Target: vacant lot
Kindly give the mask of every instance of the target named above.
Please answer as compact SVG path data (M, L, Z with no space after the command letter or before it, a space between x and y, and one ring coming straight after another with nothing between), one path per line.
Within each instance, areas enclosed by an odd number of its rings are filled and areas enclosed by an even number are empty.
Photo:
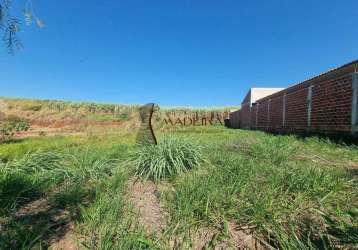
M277 248L284 249L350 249L358 247L358 148L354 146L338 145L328 140L313 138L300 139L292 136L276 136L254 131L232 130L219 127L204 128L198 127L168 131L164 129L157 135L159 140L169 136L190 141L201 149L200 164L189 170L170 175L155 182L136 178L132 153L139 149L135 144L135 134L113 134L28 138L10 142L0 145L0 249L6 249L99 249L222 249L252 248L263 249Z

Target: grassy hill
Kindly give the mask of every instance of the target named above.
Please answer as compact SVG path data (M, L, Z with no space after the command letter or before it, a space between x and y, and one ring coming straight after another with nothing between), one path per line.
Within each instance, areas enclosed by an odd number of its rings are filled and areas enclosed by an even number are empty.
M52 100L38 100L0 97L0 111L6 116L16 116L27 120L31 123L31 128L25 135L36 135L45 133L49 134L68 133L93 133L93 130L97 130L112 131L121 128L121 132L130 131L139 127L139 109L140 105L100 104L96 103L76 102ZM157 107L154 114L153 125L157 128L161 128L165 125L162 120L169 117L174 120L178 118L191 117L209 117L219 115L222 121L227 117L229 110L238 107L206 108L164 107L166 108Z

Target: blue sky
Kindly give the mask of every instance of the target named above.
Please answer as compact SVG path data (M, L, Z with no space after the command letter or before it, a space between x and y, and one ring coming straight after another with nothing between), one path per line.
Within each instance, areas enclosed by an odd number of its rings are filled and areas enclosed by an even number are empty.
M215 106L238 105L250 87L283 87L306 79L314 75L358 58L358 1L279 0L267 1L240 1L182 0L178 1L134 0L85 0L67 1L32 0L37 15L46 22L46 28L23 27L21 36L25 48L14 55L6 54L4 46L0 47L0 96L104 102L109 103L138 103L155 102L165 106ZM14 9L21 9L25 1L18 1Z

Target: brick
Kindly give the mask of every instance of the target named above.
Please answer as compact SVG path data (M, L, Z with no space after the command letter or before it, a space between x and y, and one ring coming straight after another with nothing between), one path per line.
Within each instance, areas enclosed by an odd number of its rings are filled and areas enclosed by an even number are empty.
M288 88L258 100L250 108L250 103L248 98L249 94L245 97L240 114L240 127L264 130L276 132L307 132L309 128L309 132L337 133L341 132L344 133L351 131L352 121L352 98L353 94L352 85L353 78L352 75L358 68L358 61L351 63ZM308 90L312 85L312 91L310 107L308 105ZM310 122L308 122L308 110L310 109ZM284 99L285 95L285 108L283 107ZM282 121L285 116L285 122Z

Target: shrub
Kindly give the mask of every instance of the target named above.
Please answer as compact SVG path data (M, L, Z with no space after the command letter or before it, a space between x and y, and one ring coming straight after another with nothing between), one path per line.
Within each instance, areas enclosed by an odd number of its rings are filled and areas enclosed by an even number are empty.
M131 158L134 165L136 174L145 179L151 179L156 182L160 179L184 172L199 165L200 161L202 160L201 147L198 145L187 139L179 137L169 136L159 141L157 145L145 145L138 148L133 154Z
M14 136L16 132L25 131L27 131L30 127L29 123L25 120L20 118L14 117L8 117L7 119L1 122L0 123L0 142L3 141L9 140L10 139Z

